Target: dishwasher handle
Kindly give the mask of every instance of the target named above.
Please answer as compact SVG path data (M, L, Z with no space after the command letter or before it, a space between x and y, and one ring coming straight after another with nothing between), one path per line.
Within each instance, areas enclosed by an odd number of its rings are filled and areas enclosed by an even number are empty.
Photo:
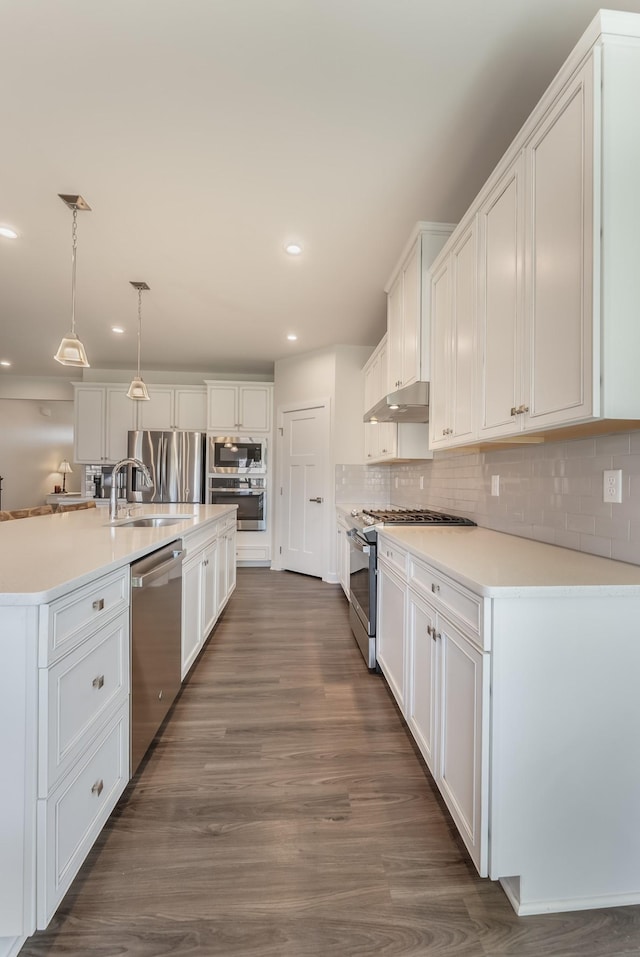
M148 571L141 575L134 575L131 579L131 588L141 588L146 586L161 577L165 577L169 572L182 563L184 552L183 550L175 550L172 558L159 564Z

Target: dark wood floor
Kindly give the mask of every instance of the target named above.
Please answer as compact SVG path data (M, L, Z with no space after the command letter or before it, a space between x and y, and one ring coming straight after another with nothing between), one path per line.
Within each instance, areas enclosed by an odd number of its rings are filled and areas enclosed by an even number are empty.
M239 569L238 588L157 741L107 825L48 930L28 940L23 956L114 957L121 954L136 957L368 957L619 957L640 954L640 906L517 919L499 886L477 877L380 676L369 675L349 631L346 605L340 589L303 576L260 569Z

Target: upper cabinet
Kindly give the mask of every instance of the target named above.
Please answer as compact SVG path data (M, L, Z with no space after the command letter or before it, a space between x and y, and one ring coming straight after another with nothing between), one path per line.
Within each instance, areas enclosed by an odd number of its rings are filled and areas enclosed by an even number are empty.
M148 389L150 400L138 402L138 429L169 430L206 431L207 423L207 393L205 387L171 386L163 386L149 385Z
M432 376L435 384L431 396L430 427L430 445L434 449L467 439L474 435L475 369L475 340L477 283L476 221L474 217L457 234L458 238L433 276L433 299Z
M128 384L100 385L74 383L74 461L78 463L93 464L114 464L127 455L128 431L136 428L136 403L127 397Z
M637 41L637 19L602 11L571 55L434 264L431 280L433 369L431 443L438 448L570 427L586 433L602 420L628 428L640 418L640 392L637 388L637 357L640 352L640 323L636 320L640 292L640 235L636 227L640 216L640 182L634 160L640 153L640 47ZM470 222L477 221L475 294L465 273L472 274L471 262L455 264L456 251L462 251ZM458 333L460 298L471 295L463 309L470 310L471 322ZM477 414L477 422L452 420L452 405ZM471 342L477 343L475 376L463 355ZM473 381L471 396L461 395Z
M273 391L272 383L249 382L207 381L208 410L207 415L207 430L224 435L266 433L271 431Z
M404 251L386 287L387 297L388 369L384 395L420 380L429 380L429 268L454 228L452 225L421 222L416 226Z

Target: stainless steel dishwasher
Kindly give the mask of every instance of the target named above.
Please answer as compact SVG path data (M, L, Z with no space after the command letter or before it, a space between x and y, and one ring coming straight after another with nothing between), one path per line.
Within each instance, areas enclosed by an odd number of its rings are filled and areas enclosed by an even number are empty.
M178 540L158 550L131 565L131 679L132 683L131 716L131 774L134 774L177 694L181 683L181 623L183 550L182 541Z

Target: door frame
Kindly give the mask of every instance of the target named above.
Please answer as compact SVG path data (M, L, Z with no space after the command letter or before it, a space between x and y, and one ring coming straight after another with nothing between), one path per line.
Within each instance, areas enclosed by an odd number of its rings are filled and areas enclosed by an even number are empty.
M284 414L318 408L325 408L328 418L327 445L325 462L323 471L326 492L325 501L327 520L323 531L322 550L322 580L333 583L337 581L334 567L336 562L332 560L332 533L335 523L331 519L335 511L335 483L331 476L334 470L333 455L333 435L334 431L333 406L330 396L317 399L301 400L278 405L276 415L275 444L275 470L276 482L272 494L274 522L274 552L270 569L282 571L281 551L284 534L283 524L284 520L280 490L284 486L283 459Z

